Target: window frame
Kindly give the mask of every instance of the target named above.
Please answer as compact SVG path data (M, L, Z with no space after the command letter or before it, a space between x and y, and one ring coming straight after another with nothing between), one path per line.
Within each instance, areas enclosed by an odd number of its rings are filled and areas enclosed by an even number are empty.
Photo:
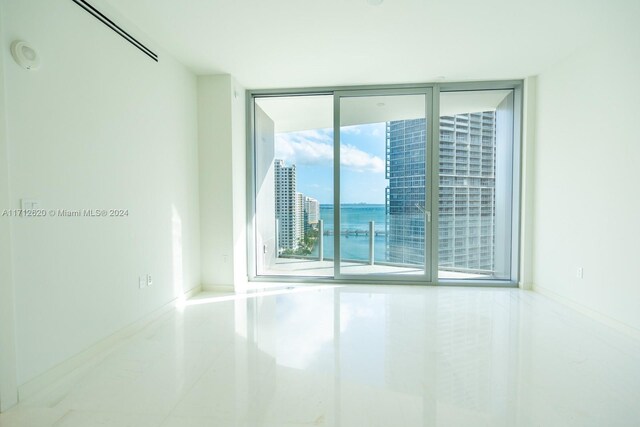
M256 200L255 169L256 165L255 150L255 99L266 97L325 95L336 97L337 93L368 91L372 92L402 90L427 90L432 94L431 107L429 113L431 142L430 147L432 152L430 168L431 182L439 183L440 113L440 93L445 92L478 91L489 90L513 90L514 96L513 107L513 139L511 196L511 249L510 278L502 280L492 279L438 279L439 221L438 209L439 203L439 184L433 185L431 201L433 205L431 227L433 231L431 241L431 266L432 276L429 281L395 281L399 284L409 285L444 286L499 287L518 287L521 274L520 270L521 210L522 154L523 136L522 132L523 114L523 80L500 81L428 83L387 85L344 86L246 90L246 160L247 174L246 197L247 275L249 282L318 284L387 284L394 282L393 278L376 279L369 276L361 278L319 277L274 275L258 275L256 269L256 235L255 228ZM334 128L337 119L334 114Z

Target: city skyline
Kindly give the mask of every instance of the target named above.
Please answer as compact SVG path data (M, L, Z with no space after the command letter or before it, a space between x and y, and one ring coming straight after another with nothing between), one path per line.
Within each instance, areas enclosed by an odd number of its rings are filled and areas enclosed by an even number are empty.
M343 182L348 182L349 186L341 188L342 204L357 204L362 203L383 205L385 201L384 189L387 185L384 172L385 162L385 128L386 124L384 122L364 125L341 127L341 173ZM275 158L284 160L289 164L296 164L298 191L315 198L323 205L333 205L333 129L318 129L297 132L279 133L275 134Z
M425 203L427 167L425 163L426 133L425 119L391 121L380 124L341 128L341 140L344 145L341 150L342 204L371 204L385 207L386 261L422 265L425 258ZM495 111L485 111L440 117L440 147L439 151L440 175L439 230L439 265L444 268L492 271L494 267L495 223ZM303 197L309 195L317 197L323 205L333 205L332 188L329 203L314 192L323 183L332 182L332 136L330 130L297 132L276 135L276 155L288 155L289 161L299 161L303 167L297 168L295 163L290 163L298 177L296 188L299 206L295 211L302 211ZM348 199L346 188L361 187L359 199ZM322 168L331 175L322 182L314 172L314 167ZM375 199L367 194L366 188L377 192ZM384 165L379 164L381 152L384 157ZM384 132L380 132L380 125L384 125Z
M284 159L274 159L274 199L277 239L277 248L278 252L290 250L295 252L307 238L311 235L311 231L317 228L320 217L320 204L316 199L297 191L297 169L295 164L287 165Z

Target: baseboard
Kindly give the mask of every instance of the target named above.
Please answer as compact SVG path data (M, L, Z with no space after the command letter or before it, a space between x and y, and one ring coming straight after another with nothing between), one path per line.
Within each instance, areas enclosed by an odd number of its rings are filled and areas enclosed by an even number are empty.
M529 282L524 282L522 281L518 283L518 287L523 290L533 291L533 283Z
M202 291L205 292L220 292L231 293L235 292L235 287L232 285L203 285L202 287Z
M92 366L101 361L108 354L108 350L115 347L120 343L143 329L151 323L168 313L175 308L177 304L201 292L202 287L197 287L169 302L140 319L105 338L83 351L60 363L42 374L22 385L18 386L18 401L21 401L32 396L47 386L51 385L81 368L88 366Z
M531 289L536 292L573 309L624 334L635 339L640 340L640 330L633 327L625 323L610 317L573 301L550 290L536 285L533 285Z

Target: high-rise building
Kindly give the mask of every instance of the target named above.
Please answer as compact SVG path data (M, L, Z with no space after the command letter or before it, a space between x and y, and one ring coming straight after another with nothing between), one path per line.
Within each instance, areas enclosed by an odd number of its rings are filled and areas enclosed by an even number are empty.
M320 205L317 199L306 196L305 199L305 203L304 207L305 213L305 230L310 226L317 225L320 218Z
M286 166L284 160L276 159L274 163L275 177L275 216L277 221L278 247L279 252L286 250L296 250L305 236L305 232L318 223L320 216L320 204L317 200L296 191L297 187L296 165Z
M439 235L439 265L441 269L474 272L493 271L495 266L495 203L496 111L481 112L440 117L440 132Z
M439 184L439 265L441 270L451 270L477 272L494 270L495 188L495 111L452 115L440 117ZM386 199L387 217L387 258L394 263L423 264L425 249L424 211L425 193L425 119L387 122L387 142L386 175L389 182Z
M284 160L276 159L274 162L275 184L275 215L277 223L278 248L278 252L289 249L296 249L302 236L300 231L299 222L296 213L298 205L296 174L296 165L286 166Z
M391 262L407 264L423 264L425 251L425 228L424 224L425 188L425 141L426 135L424 119L389 121L386 128L387 153L386 158L386 177L389 181L386 198L387 258Z
M296 195L296 202L294 215L296 234L299 240L304 238L304 234L306 226L305 198L304 194L298 192Z

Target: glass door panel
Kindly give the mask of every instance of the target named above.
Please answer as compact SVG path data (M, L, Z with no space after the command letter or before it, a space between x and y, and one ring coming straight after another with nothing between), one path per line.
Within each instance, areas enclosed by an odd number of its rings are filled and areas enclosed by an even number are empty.
M442 92L440 97L439 186L438 227L439 238L438 262L439 280L508 280L511 276L512 238L514 104L514 90L482 90Z
M333 95L311 95L307 96L272 96L256 98L254 103L255 171L255 244L256 276L332 277L334 273L332 237L328 236L333 229Z
M334 205L335 226L334 245L337 249L336 276L344 278L364 278L430 281L430 222L431 218L430 173L430 138L427 124L428 104L431 100L427 89L389 92L345 92L336 94L337 144L335 153L338 189Z

